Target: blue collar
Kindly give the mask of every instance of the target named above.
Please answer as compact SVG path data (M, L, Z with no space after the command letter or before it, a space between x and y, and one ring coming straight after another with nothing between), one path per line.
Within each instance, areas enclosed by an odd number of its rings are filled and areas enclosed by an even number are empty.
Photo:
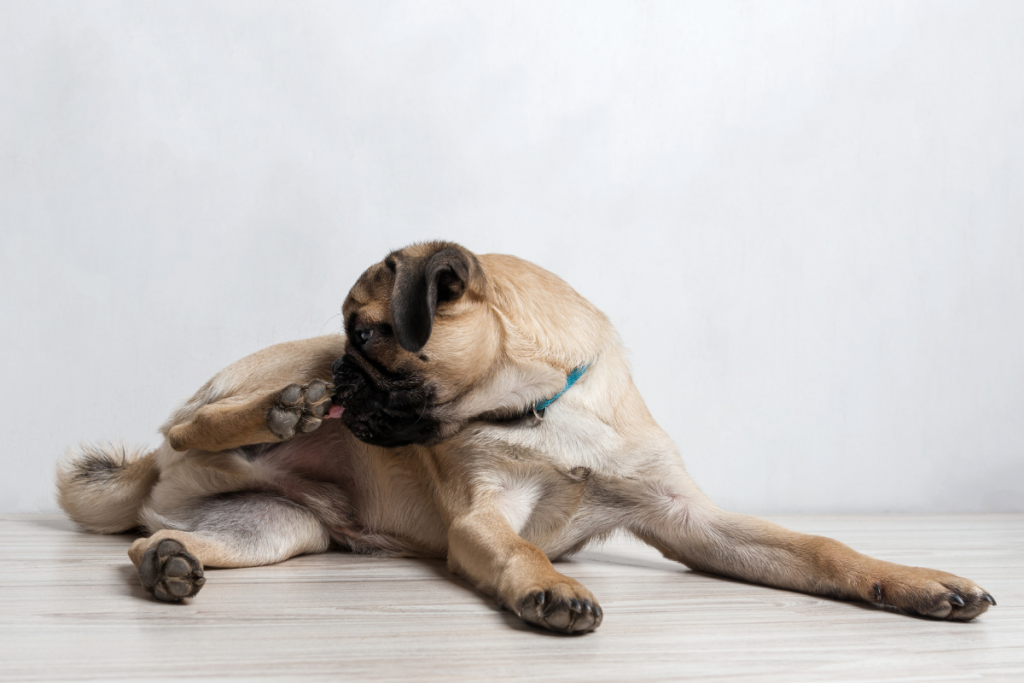
M544 410L552 404L574 385L587 370L590 364L577 367L569 373L566 383L562 390L560 391L551 398L537 402L533 407L534 412L542 416Z

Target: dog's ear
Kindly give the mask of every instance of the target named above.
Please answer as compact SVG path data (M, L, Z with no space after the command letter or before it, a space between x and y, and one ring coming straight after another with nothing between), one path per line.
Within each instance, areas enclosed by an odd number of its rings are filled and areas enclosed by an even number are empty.
M395 278L391 301L391 313L394 332L397 340L404 349L411 352L419 351L429 340L438 304L459 299L472 287L482 281L482 272L475 256L464 248L450 244L437 246L437 250L425 255L399 257L395 262Z

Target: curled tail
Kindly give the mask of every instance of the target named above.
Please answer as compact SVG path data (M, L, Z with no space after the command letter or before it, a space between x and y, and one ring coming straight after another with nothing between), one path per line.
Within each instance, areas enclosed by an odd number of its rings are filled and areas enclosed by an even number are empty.
M138 512L158 478L159 473L154 452L147 453L142 448L130 449L120 445L105 444L101 445L85 445L72 452L57 468L58 503L70 518L88 530L99 533L118 533L127 531L138 526Z

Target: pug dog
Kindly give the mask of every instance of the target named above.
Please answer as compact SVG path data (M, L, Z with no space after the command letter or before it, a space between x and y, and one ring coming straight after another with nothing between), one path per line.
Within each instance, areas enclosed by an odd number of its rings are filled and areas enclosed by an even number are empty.
M205 583L204 568L265 565L334 547L354 552L447 559L448 567L527 622L562 633L585 633L600 626L604 613L593 593L551 563L622 529L694 570L806 593L866 602L940 619L969 620L986 611L996 600L973 581L940 571L899 565L865 556L832 539L793 532L767 521L719 509L693 484L672 441L655 422L634 385L622 345L607 317L558 277L522 259L504 255L477 255L454 243L434 241L396 250L361 275L342 305L345 333L274 345L226 367L181 406L161 428L166 440L152 452L106 446L81 448L58 469L59 500L64 510L87 531L113 533L140 528L151 535L135 541L128 552L144 587L160 600L177 601L194 596Z

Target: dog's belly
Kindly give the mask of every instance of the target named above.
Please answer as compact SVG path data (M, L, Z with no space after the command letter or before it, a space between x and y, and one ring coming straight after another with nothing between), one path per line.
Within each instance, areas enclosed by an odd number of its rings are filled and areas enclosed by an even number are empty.
M309 508L321 518L338 544L357 552L382 553L445 558L447 552L447 534L445 525L424 484L427 478L414 459L401 456L400 451L382 449L361 443L337 420L327 420L316 432L293 439L265 450L252 464L262 470L262 477L286 496Z

